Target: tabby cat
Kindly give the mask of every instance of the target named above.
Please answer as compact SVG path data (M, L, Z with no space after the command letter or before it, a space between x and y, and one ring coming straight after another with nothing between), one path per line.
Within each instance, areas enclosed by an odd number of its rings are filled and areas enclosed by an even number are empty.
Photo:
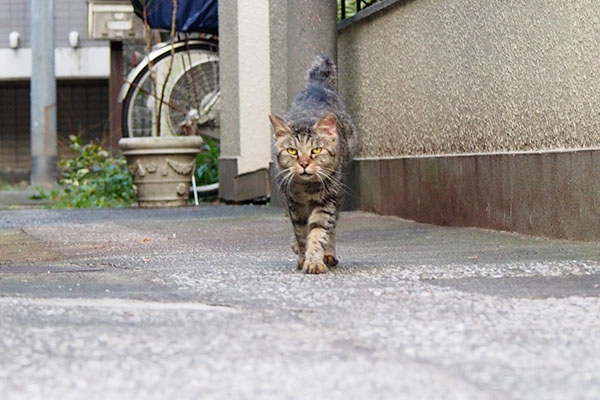
M270 119L274 129L276 154L279 169L278 180L294 230L295 238L294 251L299 255L297 267L307 273L314 274L323 273L338 263L335 250L335 230L344 188L342 179L357 146L357 136L355 127L340 98L336 91L336 68L331 59L325 56L317 56L308 72L305 87L295 97L288 112L281 118L271 114Z

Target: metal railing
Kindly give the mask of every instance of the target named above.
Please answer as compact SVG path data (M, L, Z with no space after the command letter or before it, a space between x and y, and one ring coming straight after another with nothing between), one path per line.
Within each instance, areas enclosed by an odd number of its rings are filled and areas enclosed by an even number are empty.
M363 9L372 5L376 3L381 0L338 0L338 18L340 21L350 17L354 15Z

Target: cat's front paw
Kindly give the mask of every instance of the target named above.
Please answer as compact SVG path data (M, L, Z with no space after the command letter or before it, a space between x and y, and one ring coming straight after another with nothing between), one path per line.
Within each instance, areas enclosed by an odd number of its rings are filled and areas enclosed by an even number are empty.
M337 258L335 256L331 255L325 255L323 259L324 264L329 267L333 267L337 266L339 262Z
M300 256L297 262L297 269L299 270L303 269L304 264L305 262L305 258Z
M310 274L317 274L324 273L328 271L328 269L326 265L322 263L317 263L313 262L311 263L305 263L304 267L303 268L303 272Z

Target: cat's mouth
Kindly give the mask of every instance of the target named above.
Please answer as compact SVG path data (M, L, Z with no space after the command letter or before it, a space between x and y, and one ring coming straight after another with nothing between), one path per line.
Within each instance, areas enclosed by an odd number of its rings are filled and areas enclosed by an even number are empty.
M314 174L304 171L298 175L301 179L307 180L311 179L314 175Z

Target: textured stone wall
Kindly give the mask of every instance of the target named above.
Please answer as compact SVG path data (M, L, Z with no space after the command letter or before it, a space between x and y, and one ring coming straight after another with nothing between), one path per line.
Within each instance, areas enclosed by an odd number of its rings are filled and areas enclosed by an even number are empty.
M485 0L404 0L342 29L339 34L338 58L340 73L340 90L355 119L361 135L361 157L374 157L408 155L580 148L600 146L600 10L597 0Z
M232 1L221 1L219 4L219 21L223 26L225 21L228 21L228 29L223 29L219 36L219 52L220 64L219 73L221 93L221 108L220 113L221 137L221 158L235 158L241 153L240 146L239 128L240 124L239 111L238 88L239 84L238 49L237 4Z
M280 115L286 112L288 107L287 78L287 1L269 1L270 13L270 35L271 57L270 67L271 69L271 104L272 110L275 114Z

